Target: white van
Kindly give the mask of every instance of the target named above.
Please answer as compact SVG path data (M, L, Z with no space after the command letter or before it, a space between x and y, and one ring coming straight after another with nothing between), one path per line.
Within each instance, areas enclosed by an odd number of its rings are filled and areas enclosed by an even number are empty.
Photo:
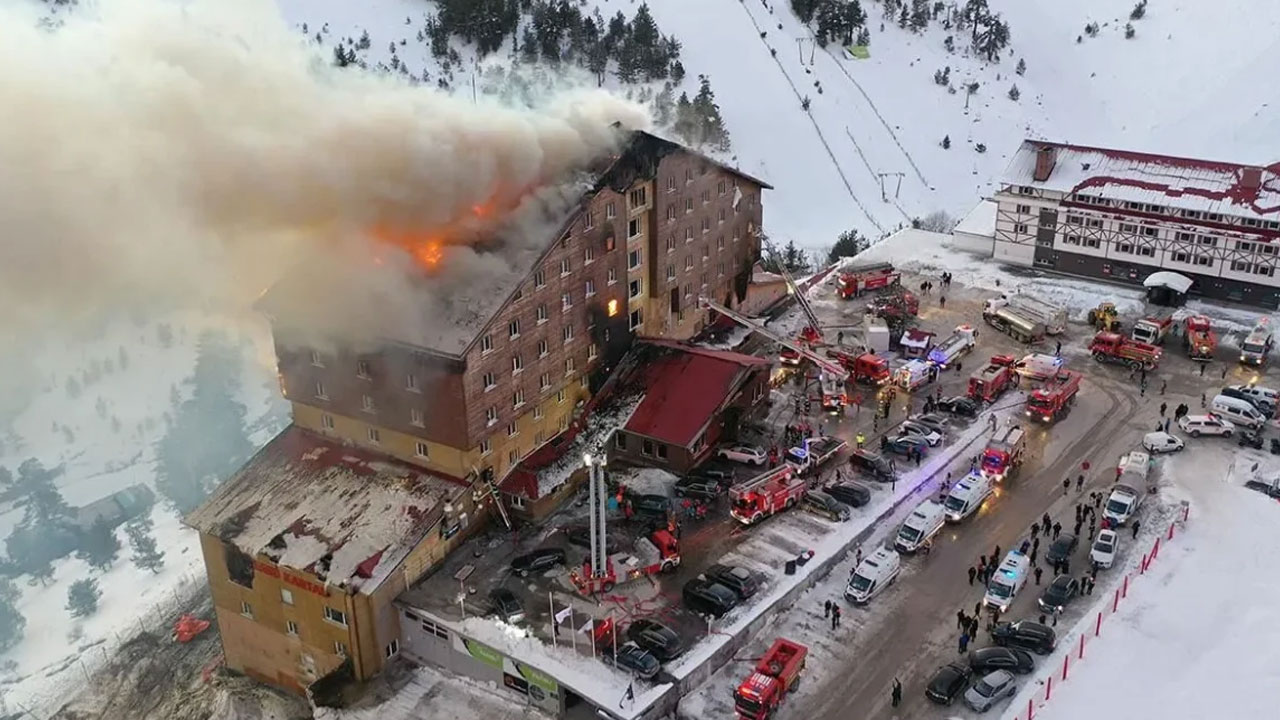
M1125 525L1133 516L1142 503L1145 494L1141 489L1122 484L1116 484L1106 500L1103 511L1103 518L1109 521L1114 528Z
M934 537L943 527L945 520L945 510L943 506L931 500L926 500L918 506L900 528L894 543L895 548L902 552L913 553L923 544Z
M1121 457L1117 467L1117 480L1139 489L1145 489L1149 488L1148 478L1152 464L1150 455L1142 451L1133 451Z
M845 594L846 598L856 604L864 604L894 582L901 569L900 555L892 549L881 547L861 561L850 578Z
M896 370L893 381L905 390L912 391L929 380L936 372L934 366L922 360L912 359Z
M1026 583L1030 564L1029 558L1024 554L1017 551L1010 551L992 576L982 602L985 607L996 607L1003 613L1009 609L1016 595Z
M946 513L946 520L950 522L959 522L975 512L993 492L993 486L992 479L978 472L974 472L957 482L952 488L943 503Z
M1266 420L1265 416L1247 401L1222 395L1217 395L1212 400L1210 406L1212 412L1225 418L1237 425L1252 429L1257 428L1264 424Z

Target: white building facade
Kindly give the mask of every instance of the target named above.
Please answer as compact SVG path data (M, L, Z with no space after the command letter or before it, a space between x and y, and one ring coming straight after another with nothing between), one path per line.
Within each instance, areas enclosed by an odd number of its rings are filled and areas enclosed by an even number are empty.
M1139 285L1152 272L1167 270L1183 274L1195 282L1190 294L1272 308L1280 308L1280 163L1265 168L1027 140L1015 154L992 199L997 203L992 257L998 261L1087 277L1098 277Z

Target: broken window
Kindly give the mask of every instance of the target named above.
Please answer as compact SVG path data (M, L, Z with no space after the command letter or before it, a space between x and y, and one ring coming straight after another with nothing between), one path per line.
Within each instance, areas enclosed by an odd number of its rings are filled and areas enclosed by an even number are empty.
M230 581L246 588L252 588L255 572L253 558L241 551L233 545L227 544L224 548L224 557Z

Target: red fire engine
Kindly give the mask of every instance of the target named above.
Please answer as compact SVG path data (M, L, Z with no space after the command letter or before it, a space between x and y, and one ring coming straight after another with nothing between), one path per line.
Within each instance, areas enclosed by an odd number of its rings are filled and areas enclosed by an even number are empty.
M887 382L891 375L887 361L873 353L854 354L835 348L827 349L827 356L837 360L849 373L850 378L856 382L867 384L881 385Z
M998 355L992 357L986 365L972 375L969 380L968 395L975 400L982 402L992 402L1006 390L1017 385L1019 377L1015 369L1015 357L1007 355Z
M1098 332L1090 343L1089 349L1094 359L1099 362L1122 364L1132 368L1140 368L1151 370L1157 368L1163 351L1158 347L1150 344L1135 341L1122 335L1110 332Z
M838 275L838 285L840 297L844 299L856 298L866 292L882 289L899 284L901 279L901 273L895 270L891 263L880 263L847 269Z
M1035 421L1052 422L1065 414L1074 403L1078 391L1081 378L1080 373L1068 370L1063 370L1048 380L1043 387L1032 392L1027 401L1025 415Z
M607 557L604 573L592 578L589 561L585 562L581 574L570 571L570 579L582 595L590 595L599 592L609 592L617 585L639 578L673 570L680 564L681 558L677 539L667 529L656 529L649 538L641 538L636 544L634 553L620 552Z
M1184 344L1187 349L1190 359L1198 361L1213 361L1218 339L1213 331L1208 317L1201 315L1195 315L1186 317L1185 323Z
M752 525L776 513L789 508L796 504L805 491L807 485L791 465L784 463L780 467L767 471L748 481L730 489L729 497L732 516L743 524Z
M746 678L734 692L735 708L739 720L765 720L782 704L788 693L796 684L805 666L808 647L779 637L757 664L753 673Z
M995 439L990 442L984 450L981 457L981 471L984 476L991 477L998 481L1016 473L1024 460L1026 440L1024 431L1018 427L1010 427Z

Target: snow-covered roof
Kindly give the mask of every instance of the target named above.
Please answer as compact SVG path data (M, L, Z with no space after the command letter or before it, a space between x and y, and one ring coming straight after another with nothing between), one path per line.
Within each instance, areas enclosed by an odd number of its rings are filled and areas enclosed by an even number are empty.
M221 485L205 503L186 518L186 523L204 533L214 535L252 557L263 553L279 565L311 573L331 585L356 587L369 594L409 553L441 517L444 504L467 488L464 483L431 475L422 469L334 443L316 434L291 425L258 452L243 468Z
M994 236L998 204L990 200L982 200L953 228L953 232L988 237Z
M1144 281L1144 287L1150 288L1155 287L1161 287L1170 289L1180 294L1184 294L1193 286L1193 281L1189 278L1176 272L1166 271L1157 271L1148 276Z
M1280 163L1263 167L1037 141L1025 140L1012 158L1001 181L1005 184L1042 188L1065 193L1076 193L1116 200L1267 220L1280 220ZM1052 150L1056 159L1047 179L1043 182L1034 180L1037 157L1042 147Z

